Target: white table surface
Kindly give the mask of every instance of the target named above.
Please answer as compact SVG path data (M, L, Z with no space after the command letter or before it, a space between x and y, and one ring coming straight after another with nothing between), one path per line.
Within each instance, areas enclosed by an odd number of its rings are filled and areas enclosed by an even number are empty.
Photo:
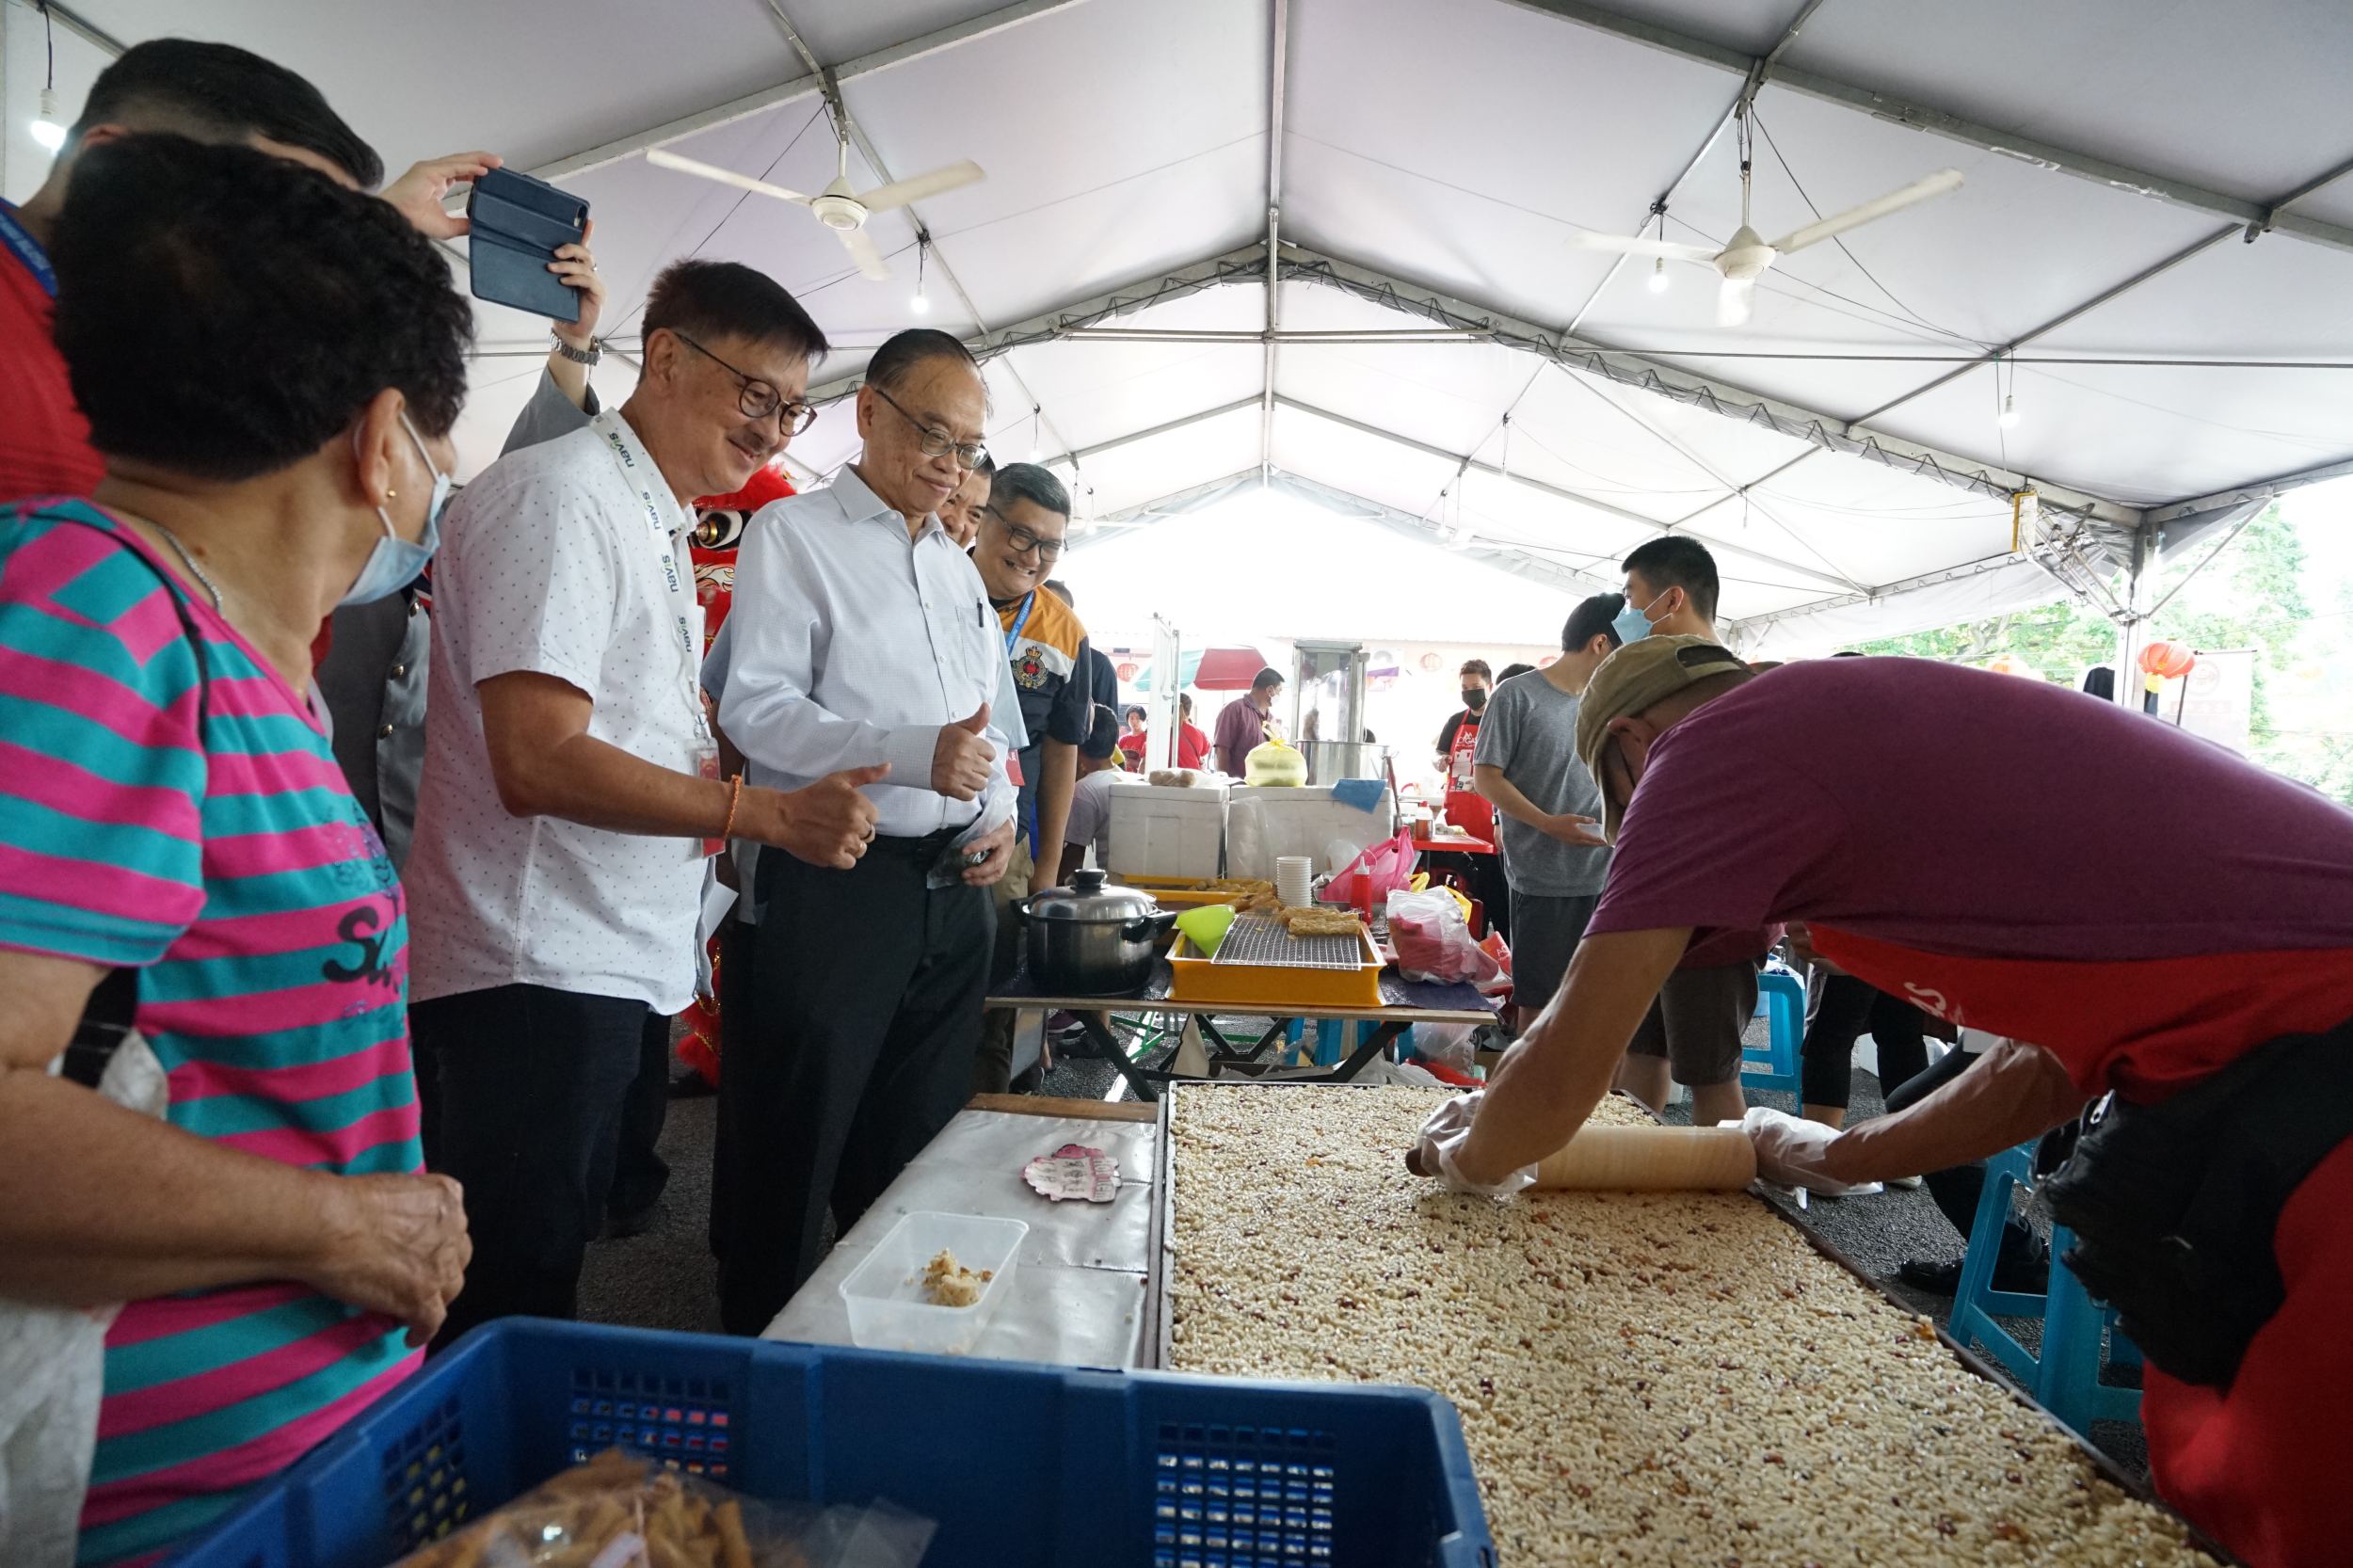
M926 1210L1016 1219L1029 1224L1016 1270L970 1354L982 1357L1108 1368L1139 1367L1148 1328L1144 1311L1156 1127L1149 1123L1052 1117L968 1109L960 1112L844 1237L761 1336L765 1339L836 1344L852 1343L840 1286L905 1213ZM1102 1148L1119 1164L1119 1189L1112 1204L1047 1200L1029 1187L1020 1174L1028 1160L1070 1143Z

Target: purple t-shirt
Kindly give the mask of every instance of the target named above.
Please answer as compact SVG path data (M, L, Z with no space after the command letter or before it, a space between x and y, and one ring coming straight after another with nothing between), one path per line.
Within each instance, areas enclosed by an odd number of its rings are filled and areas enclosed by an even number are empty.
M1247 754L1265 741L1265 718L1245 695L1231 701L1221 712L1216 724L1215 750L1218 770L1235 778L1243 777Z
M1657 743L1621 827L1610 877L1588 934L1691 926L1702 933L1802 919L1833 960L1943 1015L2058 1049L2086 1083L2104 1080L2119 1052L2161 1039L2201 1060L2141 1058L2143 1080L2170 1080L2254 1042L2247 1034L2329 1026L2353 1011L2353 812L2171 726L2052 684L1906 658L1798 663L1767 673L1689 715ZM2251 973L2274 971L2261 997L2242 996ZM2278 966L2249 966L2246 954L2282 954Z

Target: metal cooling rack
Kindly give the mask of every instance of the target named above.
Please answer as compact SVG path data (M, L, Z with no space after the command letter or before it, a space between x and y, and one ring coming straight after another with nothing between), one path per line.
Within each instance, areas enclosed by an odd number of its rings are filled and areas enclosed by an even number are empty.
M1355 970L1363 965L1362 938L1354 936L1322 936L1293 937L1280 921L1267 916L1246 915L1236 919L1212 959L1213 965L1244 965L1344 970Z

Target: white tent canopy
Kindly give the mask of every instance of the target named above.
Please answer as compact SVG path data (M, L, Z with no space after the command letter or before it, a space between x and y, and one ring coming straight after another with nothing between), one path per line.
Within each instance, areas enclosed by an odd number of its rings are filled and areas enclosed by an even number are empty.
M2353 104L2335 78L2353 47L2353 7L2306 0L2233 6L1905 0L717 0L654 8L611 0L360 8L290 0L77 0L56 8L56 92L68 110L120 42L189 30L248 45L307 73L395 167L461 146L488 145L587 198L616 298L604 328L626 356L648 281L690 252L751 262L799 294L840 345L818 376L838 396L883 337L919 322L962 334L985 356L1000 457L1052 459L1093 520L1164 520L1238 478L1297 480L1366 526L1437 533L1476 561L1575 593L1609 584L1625 549L1670 528L1707 541L1726 576L1723 609L1754 646L1793 652L2051 594L2050 573L2129 617L2136 601L2113 574L2297 485L2353 469ZM1712 276L1684 265L1655 294L1648 266L1575 246L1579 231L1722 243L1739 221L1736 105L1752 106L1756 226L1774 233L1952 166L1963 189L1783 260L1762 280L1749 327L1714 326ZM988 179L870 222L894 280L868 281L807 213L647 164L651 146L813 191L834 171L828 83L837 84L858 187L969 156ZM534 319L484 306L462 447L470 472L488 460L534 378L546 337ZM44 69L39 14L6 0L6 192L25 195L42 166L24 131ZM804 483L856 451L848 405L835 403L790 454ZM912 311L919 232L930 312ZM598 376L609 401L625 392L626 361Z

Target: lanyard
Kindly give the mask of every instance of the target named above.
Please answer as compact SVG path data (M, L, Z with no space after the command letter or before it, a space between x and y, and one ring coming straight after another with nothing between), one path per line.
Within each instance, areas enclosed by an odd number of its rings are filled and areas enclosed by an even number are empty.
M590 422L642 505L660 569L667 590L682 660L683 686L698 744L709 744L711 737L700 695L698 633L699 605L693 616L679 607L681 594L689 605L695 604L690 578L681 569L678 556L678 535L672 525L673 508L665 508L652 484L661 478L643 450L632 442L617 411L606 410Z
M1021 608L1012 626L1005 632L1005 646L1008 658L1012 656L1017 641L1031 616L1035 604L1035 589L1025 597Z
M56 292L56 275L45 249L23 226L16 216L17 208L0 200L0 239L30 273L44 293L54 299Z

